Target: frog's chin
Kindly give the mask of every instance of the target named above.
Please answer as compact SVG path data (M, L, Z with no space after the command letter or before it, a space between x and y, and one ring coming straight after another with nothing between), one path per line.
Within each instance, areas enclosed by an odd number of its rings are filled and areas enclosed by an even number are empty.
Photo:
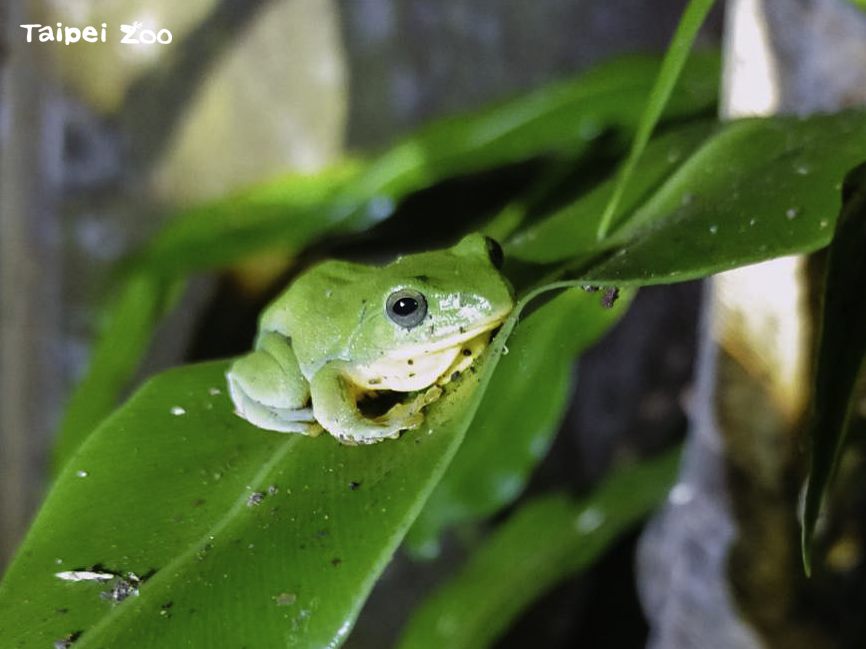
M470 366L487 345L492 333L502 322L501 316L477 325L445 339L398 350L393 354L368 363L346 366L344 375L360 389L370 391L414 392L436 384L443 385Z

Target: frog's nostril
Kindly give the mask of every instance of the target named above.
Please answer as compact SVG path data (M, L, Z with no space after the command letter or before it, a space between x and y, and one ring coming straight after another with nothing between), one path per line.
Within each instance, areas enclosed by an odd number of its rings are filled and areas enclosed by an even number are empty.
M501 269L504 261L504 254L501 245L493 239L489 237L485 237L485 240L487 248L487 252L491 262L496 269Z

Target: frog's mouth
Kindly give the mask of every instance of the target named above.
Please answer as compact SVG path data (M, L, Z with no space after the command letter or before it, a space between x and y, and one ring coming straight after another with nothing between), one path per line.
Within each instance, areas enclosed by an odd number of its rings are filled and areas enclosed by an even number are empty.
M366 391L387 391L401 393L413 392L427 388L435 384L443 385L453 379L470 366L486 347L494 331L501 325L503 318L499 317L484 322L471 329L446 339L408 349L399 350L391 356L368 363L345 368L345 376L360 389Z

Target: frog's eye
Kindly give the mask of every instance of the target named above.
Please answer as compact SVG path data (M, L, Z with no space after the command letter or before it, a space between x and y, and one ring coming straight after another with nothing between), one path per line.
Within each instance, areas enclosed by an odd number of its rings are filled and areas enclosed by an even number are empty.
M504 254L501 245L493 239L489 237L485 237L485 240L488 256L493 266L497 269L501 269L504 261Z
M427 312L427 301L423 294L411 289L401 289L391 294L388 298L386 304L386 313L393 322L407 329L415 327L422 322Z

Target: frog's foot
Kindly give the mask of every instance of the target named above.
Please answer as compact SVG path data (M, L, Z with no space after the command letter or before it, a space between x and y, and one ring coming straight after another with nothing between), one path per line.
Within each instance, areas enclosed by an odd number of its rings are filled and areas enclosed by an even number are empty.
M406 402L398 403L389 409L386 413L375 421L381 421L383 425L390 426L401 425L401 422L412 422L412 425L408 425L400 430L405 430L417 427L423 419L423 414L421 410L435 401L442 395L443 391L441 387L435 385Z
M308 385L298 370L290 347L282 341L267 339L260 341L261 348L236 360L227 373L229 390L237 414L260 428L281 432L291 432L317 436L322 429L315 420L309 403L310 399ZM268 334L272 339L277 336Z
M274 407L260 402L250 397L236 381L229 375L229 390L235 406L235 414L248 421L257 427L272 431L290 433L298 433L310 436L316 436L322 432L322 427L315 421L311 408L295 409Z

